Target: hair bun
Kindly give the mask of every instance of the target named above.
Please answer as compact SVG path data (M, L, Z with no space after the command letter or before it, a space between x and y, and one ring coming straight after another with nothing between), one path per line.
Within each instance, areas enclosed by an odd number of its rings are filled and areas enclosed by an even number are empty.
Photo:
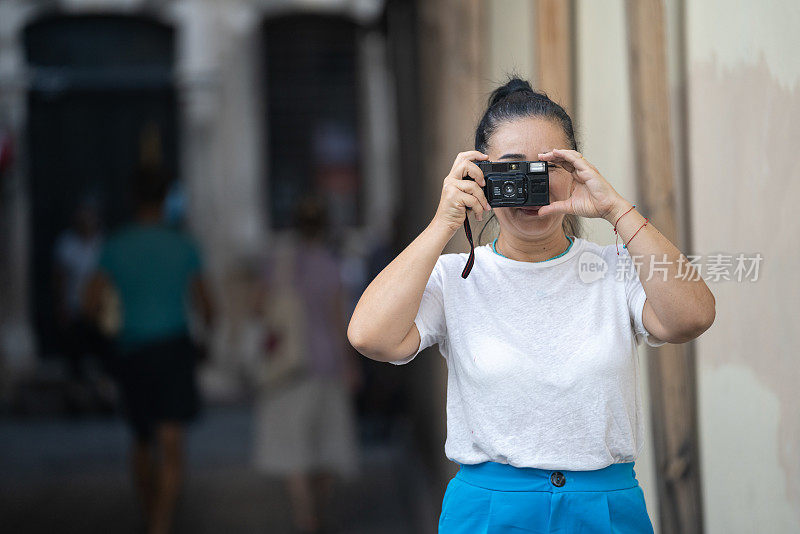
M536 94L528 81L516 77L512 77L508 79L507 83L499 87L492 92L489 99L489 107L493 106L509 97L511 95L518 92L524 93L530 95L534 95Z

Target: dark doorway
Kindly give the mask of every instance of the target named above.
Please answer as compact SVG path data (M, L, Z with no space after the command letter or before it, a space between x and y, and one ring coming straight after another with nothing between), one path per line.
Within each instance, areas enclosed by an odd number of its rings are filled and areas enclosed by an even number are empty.
M92 197L98 206L106 231L128 221L132 213L129 178L135 167L144 162L163 166L177 177L176 99L173 75L174 51L172 28L146 18L121 16L53 16L36 21L25 30L25 46L32 77L28 100L28 159L32 238L32 299L35 325L43 355L55 351L55 329L53 273L54 247L59 234L69 227L75 209L86 197Z
M310 15L299 15L269 19L263 26L267 105L266 116L268 146L269 198L272 228L281 229L290 225L293 206L302 197L312 192L326 198L333 225L338 226L354 226L361 222L359 203L361 176L359 132L358 36L359 28L354 22L342 18Z

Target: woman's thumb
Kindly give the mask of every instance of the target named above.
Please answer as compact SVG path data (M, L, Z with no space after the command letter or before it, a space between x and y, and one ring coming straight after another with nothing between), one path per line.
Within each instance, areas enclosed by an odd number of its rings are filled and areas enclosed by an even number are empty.
M569 213L569 205L566 201L560 200L562 201L556 201L544 206L540 207L538 213L543 216L552 214L561 213Z

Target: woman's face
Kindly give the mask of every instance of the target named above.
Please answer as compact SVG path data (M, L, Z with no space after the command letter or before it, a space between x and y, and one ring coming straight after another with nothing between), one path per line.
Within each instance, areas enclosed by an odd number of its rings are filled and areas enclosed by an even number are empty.
M534 117L526 117L502 124L495 131L488 141L487 155L491 161L538 160L538 154L558 148L572 148L562 128L555 121ZM563 214L553 214L539 217L537 208L522 208L506 207L504 208L493 208L503 234L525 241L540 240L562 231ZM571 175L560 167L550 167L549 172L549 201L564 200L570 197L573 179Z

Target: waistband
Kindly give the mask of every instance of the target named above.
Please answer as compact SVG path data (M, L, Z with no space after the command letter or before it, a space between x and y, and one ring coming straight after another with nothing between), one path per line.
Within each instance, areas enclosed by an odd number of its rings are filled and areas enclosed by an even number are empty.
M638 486L638 481L635 477L634 462L615 463L599 470L577 471L520 467L494 462L485 462L477 464L461 464L456 477L470 484L492 490L507 491L539 491L558 492L581 491L605 491L626 489Z

